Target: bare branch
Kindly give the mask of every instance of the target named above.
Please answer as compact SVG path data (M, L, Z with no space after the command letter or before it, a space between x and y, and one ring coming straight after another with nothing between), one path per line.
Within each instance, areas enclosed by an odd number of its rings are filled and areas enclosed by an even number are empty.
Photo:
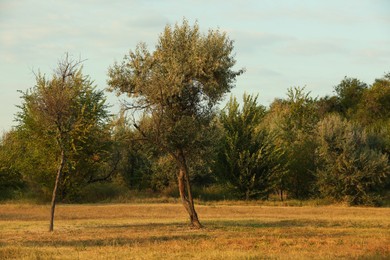
M105 181L112 177L116 171L117 169L121 158L119 152L117 152L117 158L114 163L114 165L110 172L108 172L108 174L102 177L98 178L93 178L91 175L90 178L87 182L88 184L93 183Z
M74 75L77 71L77 69L83 62L87 60L88 59L81 60L80 56L78 60L74 60L70 58L70 56L68 52L66 52L64 58L58 61L58 67L54 74L56 74L61 77L62 81L65 82L66 78L74 76Z

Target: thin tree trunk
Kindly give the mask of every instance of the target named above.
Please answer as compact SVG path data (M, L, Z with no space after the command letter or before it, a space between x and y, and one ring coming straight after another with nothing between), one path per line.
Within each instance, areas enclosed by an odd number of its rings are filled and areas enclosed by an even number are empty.
M245 193L245 201L249 201L249 196L250 198L249 194L249 190L248 189Z
M178 179L178 185L179 191L183 206L184 206L189 215L191 225L195 228L202 228L202 226L198 218L194 205L191 189L191 187L188 174L188 170L186 162L184 155L185 154L181 151L179 155L180 166L179 170Z
M54 215L56 203L56 199L58 190L59 183L61 178L63 169L65 164L65 154L63 149L61 152L61 156L59 168L58 169L54 187L52 195L51 207L50 216L50 224L49 231L52 232L54 228Z

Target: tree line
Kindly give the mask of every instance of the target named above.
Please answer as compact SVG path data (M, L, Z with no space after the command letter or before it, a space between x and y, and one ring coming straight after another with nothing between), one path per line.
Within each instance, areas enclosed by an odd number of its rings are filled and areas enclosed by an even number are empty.
M334 89L334 95L314 98L302 87L289 88L286 97L275 100L267 107L258 103L258 95L245 94L240 100L233 96L222 109L218 105L235 85L235 80L244 70L234 70L233 41L223 32L213 29L202 35L197 24L191 26L185 19L182 24L166 26L152 52L142 42L121 61L108 68L108 90L127 97L119 115L110 115L104 91L98 90L91 79L82 72L82 61L71 60L68 55L60 61L52 76L37 74L35 86L21 93L21 104L15 117L17 126L2 135L0 146L0 198L33 197L51 201L52 209L50 230L53 230L54 213L56 201L82 202L87 190L99 183L109 184L123 190L145 190L160 194L177 191L194 227L201 227L194 205L194 194L211 188L217 191L217 198L248 199L266 199L277 196L280 200L322 198L345 202L351 205L380 205L388 197L390 185L390 72L369 85L355 78L345 77Z

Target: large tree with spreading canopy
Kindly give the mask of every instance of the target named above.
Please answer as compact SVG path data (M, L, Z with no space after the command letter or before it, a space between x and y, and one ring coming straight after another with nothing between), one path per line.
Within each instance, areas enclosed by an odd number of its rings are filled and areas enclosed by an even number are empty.
M141 135L143 140L158 147L162 153L168 154L176 164L178 185L182 202L190 217L191 225L197 228L201 227L194 205L191 190L188 162L189 158L203 150L210 142L208 135L212 126L213 109L224 96L228 92L233 88L236 77L241 74L242 70L234 71L235 60L233 53L233 41L228 38L226 34L217 30L209 30L207 34L200 33L198 23L192 26L185 20L180 24L173 26L167 25L159 38L154 51L150 52L145 43L140 43L135 50L124 57L123 62L114 64L109 70L109 85L111 91L116 91L118 95L125 94L129 97L126 108L138 111L134 125Z

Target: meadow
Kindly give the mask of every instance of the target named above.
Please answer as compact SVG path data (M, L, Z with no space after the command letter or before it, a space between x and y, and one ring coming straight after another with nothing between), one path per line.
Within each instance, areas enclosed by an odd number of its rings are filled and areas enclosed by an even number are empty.
M49 206L18 203L10 203L0 204L0 259L187 259L363 259L390 259L390 208L365 208L338 206L303 206L299 207L258 205L254 203L210 203L197 206L197 211L204 228L199 230L190 228L187 222L187 215L180 203L165 203L57 205L54 232L48 232Z

